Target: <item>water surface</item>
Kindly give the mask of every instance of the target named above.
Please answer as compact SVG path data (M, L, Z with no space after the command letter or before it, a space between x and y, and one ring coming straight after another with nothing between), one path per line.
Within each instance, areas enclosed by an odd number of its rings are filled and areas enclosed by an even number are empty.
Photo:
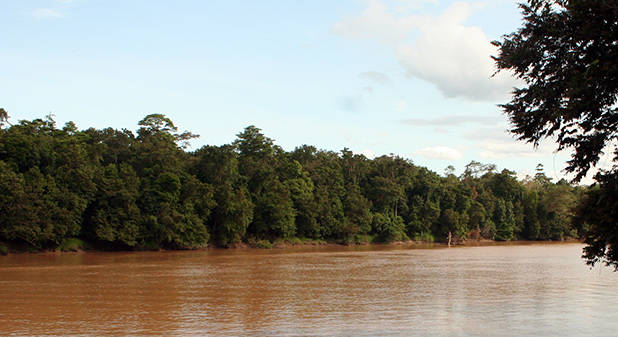
M618 334L618 275L607 268L588 268L581 258L582 244L535 244L429 249L411 249L407 247L346 247L305 250L293 249L263 250L217 250L170 252L56 254L23 254L0 257L0 335L159 335L176 336L199 335L236 335L411 336L609 336Z

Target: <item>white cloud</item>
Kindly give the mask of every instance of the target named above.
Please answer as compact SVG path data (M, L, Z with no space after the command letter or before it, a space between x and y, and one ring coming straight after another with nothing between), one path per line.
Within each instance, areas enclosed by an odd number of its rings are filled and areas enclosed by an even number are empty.
M332 26L331 31L344 37L358 39L373 38L386 43L395 43L400 40L405 39L414 25L410 18L396 18L389 12L389 8L379 0L372 0L368 2L368 7L359 15L346 18Z
M472 124L495 125L501 122L501 118L494 116L485 116L463 115L451 115L433 119L417 118L413 118L401 120L402 125L403 124L415 126L455 126L467 124Z
M64 16L65 15L56 10L48 8L38 8L34 10L31 13L33 17L40 19L56 18L60 18Z
M430 3L434 4L438 3L438 0L397 0L396 2L397 4L396 9L400 11L411 10L415 10L420 8L424 5L428 3Z
M464 138L472 140L481 140L485 141L489 140L504 141L509 142L514 141L516 136L512 134L508 130L508 126L501 124L497 124L492 127L485 127L473 129L469 131L464 134Z
M399 62L409 76L415 77L432 83L447 97L463 97L474 100L488 100L493 101L507 99L516 80L503 71L492 78L495 71L494 63L490 56L496 54L496 50L480 27L465 26L466 20L478 6L463 2L453 4L439 16L415 15L400 16L393 14L391 9L379 0L372 0L361 14L355 17L349 17L333 25L332 32L348 38L370 38L388 44L393 50ZM412 37L416 38L410 43Z
M432 147L428 147L415 151L414 154L430 159L451 160L455 160L463 158L463 154L459 150L445 146L434 146Z
M490 56L497 54L495 47L491 45L481 28L465 26L465 21L472 11L471 5L464 3L457 3L448 8L440 17L424 20L419 29L419 37L411 44L404 44L397 47L397 57L409 76L417 77L432 83L447 97L464 97L476 100L496 100L506 98L516 82L507 73L501 72L492 78L495 68L494 63Z

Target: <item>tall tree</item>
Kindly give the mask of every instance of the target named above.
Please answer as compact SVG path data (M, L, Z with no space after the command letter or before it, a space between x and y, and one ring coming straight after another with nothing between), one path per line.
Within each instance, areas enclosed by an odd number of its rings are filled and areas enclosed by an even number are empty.
M559 150L570 148L575 149L566 171L577 173L577 179L584 177L588 170L597 163L605 145L613 146L614 151L618 150L617 145L610 143L618 137L618 117L616 104L618 91L618 5L615 1L597 0L529 0L524 4L520 4L524 21L523 27L512 33L504 36L502 40L493 42L499 49L498 55L493 57L499 70L511 70L526 83L524 87L514 89L511 102L501 105L513 125L512 132L522 140L538 144L543 138L557 136Z
M139 180L131 166L127 164L115 165L110 163L96 175L94 181L97 185L95 198L86 211L83 231L87 239L104 242L110 245L115 245L132 247L137 245L139 230L138 223L140 216L140 212L136 202L138 195Z
M613 162L618 163L618 106L618 22L618 2L605 0L529 0L520 5L524 19L522 28L492 43L499 48L498 55L493 57L499 70L512 70L524 83L524 87L514 89L511 101L501 106L513 125L512 132L521 139L537 145L543 138L556 137L559 150L574 149L565 171L576 173L576 180L583 178L592 166L596 166L603 151L612 151L614 155ZM586 241L589 245L583 254L590 265L601 261L618 269L618 256L612 252L618 251L618 237L615 233L618 219L614 217L600 219L589 213L581 219L590 222L592 228ZM615 165L611 172L601 172L595 177L601 189L591 195L591 201L600 196L616 198L613 192L618 170ZM597 213L612 217L614 209L608 208L615 203L609 200L595 203Z
M200 182L187 172L188 155L183 151L184 143L195 136L188 132L177 133L177 129L171 120L162 114L152 114L147 116L139 122L140 128L138 132L137 142L132 164L140 178L138 205L141 213L140 236L141 245L150 248L166 247L177 248L184 248L205 246L209 238L209 234L204 221L209 211L208 205L212 203L212 194L211 187Z
M214 189L214 207L207 222L209 230L212 235L212 240L216 245L225 247L242 242L253 216L253 206L246 185L245 179L239 174L237 157L232 146L226 145L220 147L212 146L204 146L194 154L197 159L192 170L200 181L210 184Z
M587 245L584 249L584 255L589 259L589 263L604 262L613 265L618 271L618 223L616 220L618 217L618 175L604 175L598 178L600 185L593 187L592 191L586 196L580 213L584 218L590 222L590 227L585 241Z
M248 187L254 206L253 219L248 229L248 234L261 238L269 239L282 238L290 238L294 236L296 231L295 224L295 214L289 186L284 183L285 178L277 174L282 170L277 170L281 165L285 165L285 160L282 149L273 145L273 140L262 134L260 129L254 126L249 126L238 134L234 144L238 152L240 173L248 178Z
M2 128L6 122L7 124L8 122L8 118L9 118L8 114L4 108L0 108L0 128Z

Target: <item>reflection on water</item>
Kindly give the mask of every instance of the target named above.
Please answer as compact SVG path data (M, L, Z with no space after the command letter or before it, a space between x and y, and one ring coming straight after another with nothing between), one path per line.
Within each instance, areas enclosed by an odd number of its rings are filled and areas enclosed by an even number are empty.
M618 274L606 268L589 269L580 257L582 244L539 244L431 249L411 249L403 247L345 247L304 250L223 250L143 253L99 253L48 255L12 255L0 258L0 335L102 335L316 335L373 336L377 335L464 336L474 335L499 336L561 335L566 336L605 336L615 334L618 320Z

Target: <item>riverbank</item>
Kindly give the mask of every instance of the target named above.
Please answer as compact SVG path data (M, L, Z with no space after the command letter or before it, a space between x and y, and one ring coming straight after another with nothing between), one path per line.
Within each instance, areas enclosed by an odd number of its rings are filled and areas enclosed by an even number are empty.
M289 249L295 250L318 249L325 249L362 247L366 248L393 247L425 249L438 248L449 248L448 244L444 242L436 242L412 240L396 241L385 243L372 242L352 243L329 242L322 240L296 239L287 241L283 240L269 241L254 241L246 243L240 243L227 247L219 247L212 245L196 248L172 249L130 249L103 249L91 243L78 239L72 239L64 242L55 250L28 250L23 247L0 244L0 255L19 254L70 254L94 252L139 252L192 251L214 250L221 251L252 250L261 251ZM581 243L581 240L570 239L558 241L554 240L542 240L538 241L524 240L502 241L482 239L461 241L455 244L451 244L450 247L504 246L519 245L548 244L573 243Z

